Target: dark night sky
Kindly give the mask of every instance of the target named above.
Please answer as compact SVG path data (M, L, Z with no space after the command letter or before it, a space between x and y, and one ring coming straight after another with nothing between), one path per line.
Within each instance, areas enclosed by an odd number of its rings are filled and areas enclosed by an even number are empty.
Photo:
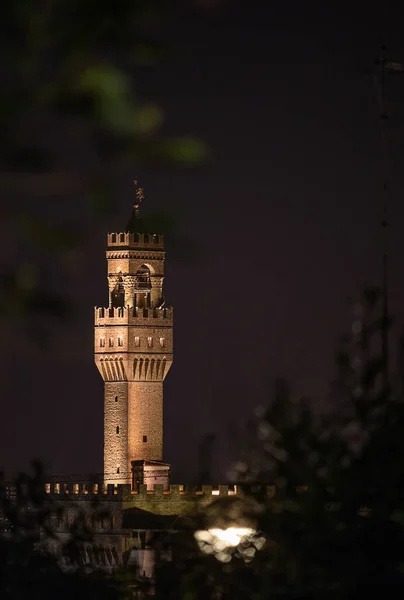
M326 3L270 3L249 1L225 3L221 9L204 13L178 11L163 34L171 47L157 68L139 75L137 83L144 95L159 102L166 112L166 133L196 135L212 147L211 159L199 169L157 171L143 167L137 171L145 189L147 206L154 211L171 207L181 215L180 228L197 246L199 258L188 263L166 256L166 298L175 308L175 363L165 383L165 459L172 463L175 481L191 478L195 472L198 440L209 431L220 436L213 478L223 478L227 460L225 444L229 422L245 423L254 406L268 399L271 379L279 375L286 377L297 391L312 396L321 403L333 370L333 355L338 337L349 328L349 298L357 297L365 283L378 283L380 274L380 194L378 110L371 73L383 35L391 59L404 61L400 12L384 5L385 14L339 4L334 10ZM105 233L123 225L132 205L132 172L127 172L116 194L116 214L110 223L89 223L87 246L74 268L74 294L78 305L75 323L60 333L59 352L39 357L3 349L4 387L0 440L0 457L8 472L25 467L33 456L40 456L56 473L102 471L103 384L93 363L93 306L105 304L107 296L105 249ZM404 298L402 270L404 243L401 235L404 212L401 197L403 188L404 78L397 75L388 80L389 141L392 196L390 204L391 310L402 322Z

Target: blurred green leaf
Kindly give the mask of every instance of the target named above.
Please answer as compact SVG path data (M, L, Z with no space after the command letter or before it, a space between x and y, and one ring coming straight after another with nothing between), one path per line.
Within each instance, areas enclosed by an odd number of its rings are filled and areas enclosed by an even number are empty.
M141 135L152 134L156 132L162 124L163 120L163 114L161 109L155 104L147 104L136 107L134 118L134 131Z
M208 146L201 141L191 137L184 137L182 138L176 138L163 141L161 144L160 152L167 155L168 159L179 164L190 166L198 164L208 157Z
M31 263L22 263L19 268L16 275L16 281L18 286L23 290L28 291L33 289L37 285L38 281L38 271L37 266Z
M159 57L160 52L158 50L155 45L139 43L136 47L133 54L133 63L137 66L150 66L154 65Z
M87 68L82 74L78 83L78 91L88 95L93 98L96 112L101 120L113 130L123 135L127 130L131 122L132 110L129 100L129 86L127 77L118 68L111 65L97 65Z

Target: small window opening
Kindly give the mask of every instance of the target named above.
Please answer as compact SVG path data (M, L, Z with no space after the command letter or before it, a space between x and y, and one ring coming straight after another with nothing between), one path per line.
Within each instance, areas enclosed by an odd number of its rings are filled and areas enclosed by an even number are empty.
M140 338L137 336L135 336L135 346L139 347L140 345Z
M116 243L116 235L114 232L111 237L111 239L112 243Z
M109 338L109 346L112 347L114 346L114 340L113 338Z
M148 347L152 347L153 343L153 338L150 336L149 335L147 339L148 345Z
M160 345L161 347L165 347L165 339L164 337L160 337Z
M121 473L120 472L120 468L118 465L117 470L117 474Z
M143 437L143 442L146 443L147 441L147 437L145 434Z
M118 346L123 346L123 338L124 337L120 336L118 338Z
M100 347L105 347L105 338L100 338Z
M115 402L118 402L118 396L115 396Z
M121 233L120 236L120 242L124 242L124 233Z
M119 426L117 426L116 429L116 434L119 434Z

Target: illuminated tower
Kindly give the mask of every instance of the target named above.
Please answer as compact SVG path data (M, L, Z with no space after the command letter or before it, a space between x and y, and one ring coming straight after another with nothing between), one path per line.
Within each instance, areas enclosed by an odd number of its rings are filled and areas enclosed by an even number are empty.
M139 214L140 203L143 198L143 190L137 187L133 213L124 232L108 233L108 245L106 254L108 267L109 304L107 308L95 307L95 361L104 381L104 483L167 483L169 466L163 463L163 382L173 360L173 322L172 309L166 306L163 293L164 265L165 256L163 235L145 232Z

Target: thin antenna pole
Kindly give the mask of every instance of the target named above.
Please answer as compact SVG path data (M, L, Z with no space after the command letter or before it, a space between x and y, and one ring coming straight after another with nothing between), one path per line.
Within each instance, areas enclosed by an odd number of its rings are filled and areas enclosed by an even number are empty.
M387 212L388 208L387 201L388 188L387 157L387 145L385 124L387 119L384 97L386 77L386 66L385 47L382 45L379 63L380 70L378 91L380 112L381 154L382 199L382 219L381 223L382 233L382 346L383 368L383 377L384 389L387 390L389 385L389 338L388 319L389 315L388 292L388 229Z

